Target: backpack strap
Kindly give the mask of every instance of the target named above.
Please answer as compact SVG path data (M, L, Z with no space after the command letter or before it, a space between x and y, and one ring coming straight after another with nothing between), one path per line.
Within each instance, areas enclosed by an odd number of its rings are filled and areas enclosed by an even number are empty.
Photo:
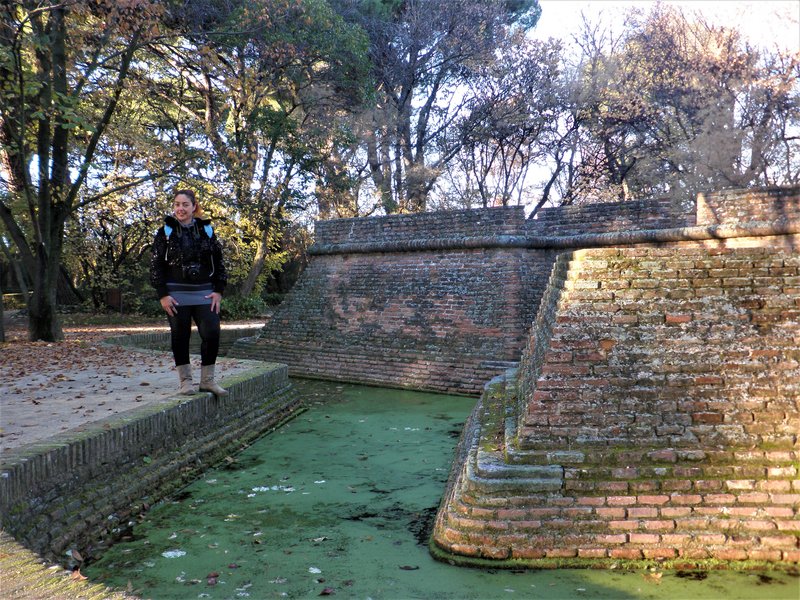
M213 236L213 229L211 224L204 224L204 230L209 239ZM164 227L164 234L168 240L173 230L171 226L165 223L163 227Z

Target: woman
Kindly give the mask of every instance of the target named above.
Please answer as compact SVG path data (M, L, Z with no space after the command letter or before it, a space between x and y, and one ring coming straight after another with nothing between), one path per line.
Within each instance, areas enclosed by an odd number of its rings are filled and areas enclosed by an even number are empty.
M219 349L220 331L220 304L227 280L221 246L208 220L201 218L202 213L192 190L183 189L176 192L173 199L173 214L165 217L163 226L158 229L153 244L150 279L158 294L162 308L167 313L171 332L171 347L180 382L180 394L194 394L189 352L192 319L201 337L201 377L199 389L220 396L229 393L215 382L215 364Z

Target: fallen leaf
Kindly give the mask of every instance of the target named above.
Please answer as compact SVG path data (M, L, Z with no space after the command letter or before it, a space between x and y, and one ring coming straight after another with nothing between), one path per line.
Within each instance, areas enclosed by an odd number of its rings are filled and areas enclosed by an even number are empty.
M334 588L326 587L321 591L319 595L322 596L333 595L336 593L335 592Z
M644 579L650 582L655 583L660 583L662 577L662 573L660 572L653 572L655 573L651 573L645 574L643 575Z

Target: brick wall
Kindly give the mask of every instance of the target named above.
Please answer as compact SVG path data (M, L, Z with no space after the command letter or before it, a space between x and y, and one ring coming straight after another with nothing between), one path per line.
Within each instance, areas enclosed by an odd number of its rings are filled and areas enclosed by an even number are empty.
M489 387L475 413L483 416L473 421L470 448L463 450L437 521L434 539L440 550L468 557L540 561L567 560L671 559L700 566L707 560L800 561L800 478L798 471L800 420L800 255L761 248L703 250L679 248L633 248L578 251L558 257L518 374Z
M800 221L800 187L791 188L771 188L756 190L729 190L699 195L697 201L697 225L712 224L738 224L750 222Z
M518 249L486 249L427 254L409 252L387 257L383 254L332 255L316 257L288 297L257 338L238 340L230 355L289 363L292 374L463 394L479 394L485 382L506 368L502 363L518 360L537 299L533 295L545 285L539 279L553 259L546 251L532 259L526 251Z
M558 295L558 310L535 381L529 384L527 419L519 430L520 444L527 447L579 446L584 444L711 447L722 444L746 447L770 444L791 447L800 426L796 399L800 396L800 272L800 256L765 249L687 250L636 248L579 251L571 254L571 263ZM548 339L536 331L532 345Z
M655 199L615 203L603 203L584 205L572 205L540 209L535 219L527 221L526 225L529 233L533 235L564 236L637 230L665 229L679 227L689 227L697 224L692 203L682 203L669 199Z
M293 375L477 395L485 382L521 356L526 332L534 319L556 255L565 249L600 246L684 244L700 248L739 246L795 246L800 236L772 231L768 223L756 231L697 227L694 213L667 200L562 207L543 211L539 219L525 221L521 207L335 220L318 223L312 262L260 335L235 343L231 356L287 363ZM771 215L767 201L759 201L767 216Z
M794 190L738 191L700 197L696 214L662 200L546 210L534 221L521 222L518 210L498 209L337 221L319 225L313 261L261 334L235 343L231 355L286 362L297 375L477 395L486 388L464 432L434 533L434 553L447 560L510 559L541 565L536 561L651 559L793 562L800 560L800 481L797 474L800 319L798 256L800 227ZM521 357L521 377L502 375Z
M461 238L471 236L519 235L525 229L525 216L523 207L495 208L401 215L393 215L354 219L338 219L316 222L315 227L315 245L324 246L333 244L405 241L410 239Z
M208 393L175 397L89 424L81 429L3 453L0 474L0 526L20 542L53 562L63 562L66 549L77 548L86 560L100 550L102 545L127 528L129 522L151 505L195 478L208 468L253 439L276 427L300 409L299 400L290 385L285 366L253 363L253 369L226 383L230 394L220 399Z

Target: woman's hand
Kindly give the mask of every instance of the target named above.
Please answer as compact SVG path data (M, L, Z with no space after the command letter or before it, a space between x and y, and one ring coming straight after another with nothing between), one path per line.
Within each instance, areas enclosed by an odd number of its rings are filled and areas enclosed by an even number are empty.
M211 298L211 303L210 307L212 311L218 314L220 313L221 305L222 294L217 292L213 292L204 298Z
M176 308L178 305L178 303L172 296L168 295L160 298L160 303L162 307L169 316L174 316L177 312Z

